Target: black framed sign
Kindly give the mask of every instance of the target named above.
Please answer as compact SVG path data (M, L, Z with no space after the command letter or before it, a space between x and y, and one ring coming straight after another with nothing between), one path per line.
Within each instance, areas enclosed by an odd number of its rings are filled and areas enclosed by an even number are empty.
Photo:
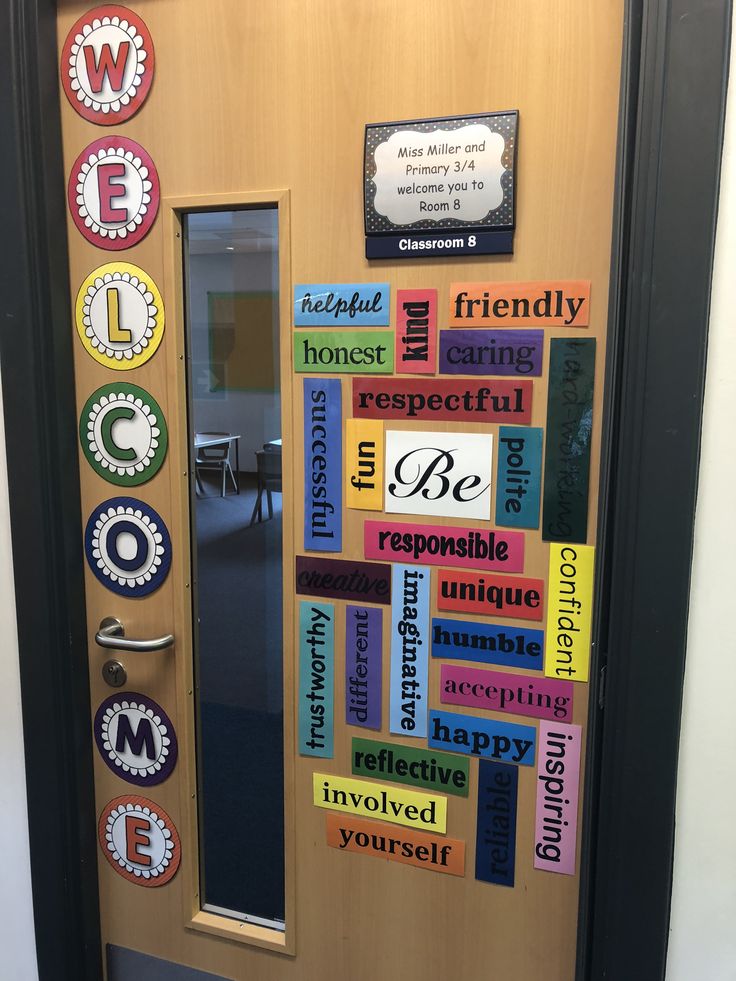
M364 211L367 259L404 258L512 253L515 222L516 163L518 110L500 112L366 125L364 156Z

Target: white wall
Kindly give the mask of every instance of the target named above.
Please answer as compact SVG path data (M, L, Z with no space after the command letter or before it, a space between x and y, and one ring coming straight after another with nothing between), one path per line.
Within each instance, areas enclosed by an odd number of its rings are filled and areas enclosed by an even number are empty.
M667 981L734 981L736 977L736 740L736 630L733 619L735 602L736 508L736 330L732 297L736 267L736 91L731 91L728 105L712 298L700 480L698 496L678 785L675 863ZM731 72L732 87L736 82L736 58L732 51Z
M22 722L20 695L19 662L11 547L6 459L4 452L0 452L0 638L0 744L2 748L0 755L0 866L0 958L2 962L1 976L15 981L38 981L32 907ZM4 448L4 427L0 394L0 448Z

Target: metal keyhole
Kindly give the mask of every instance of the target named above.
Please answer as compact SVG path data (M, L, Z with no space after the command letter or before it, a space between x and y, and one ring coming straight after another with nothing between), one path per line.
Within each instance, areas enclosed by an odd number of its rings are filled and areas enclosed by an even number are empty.
M108 685L115 688L123 686L127 680L127 673L123 664L116 660L109 660L103 664L102 673L103 678Z

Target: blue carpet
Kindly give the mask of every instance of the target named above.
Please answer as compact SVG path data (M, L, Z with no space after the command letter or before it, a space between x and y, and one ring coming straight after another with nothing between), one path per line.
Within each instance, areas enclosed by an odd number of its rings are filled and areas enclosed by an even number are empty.
M283 820L282 616L281 497L273 494L275 518L249 527L255 494L245 477L242 494L199 498L196 505L197 587L199 626L197 681L199 692L198 732L200 748L201 816L204 902L268 919L284 919Z

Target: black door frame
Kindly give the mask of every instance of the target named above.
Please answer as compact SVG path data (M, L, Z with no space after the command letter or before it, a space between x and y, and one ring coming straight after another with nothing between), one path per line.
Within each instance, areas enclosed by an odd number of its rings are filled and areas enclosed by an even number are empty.
M731 26L730 0L627 0L611 295L606 430L600 517L599 614L593 655L600 674L599 699L591 698L578 943L578 981L654 981L664 978L670 907L678 749L710 294ZM93 793L78 477L71 463L77 456L64 187L59 114L55 0L0 0L0 126L6 150L0 161L0 209L5 224L0 269L4 312L0 342L20 656L34 911L40 981L97 981L101 976Z

